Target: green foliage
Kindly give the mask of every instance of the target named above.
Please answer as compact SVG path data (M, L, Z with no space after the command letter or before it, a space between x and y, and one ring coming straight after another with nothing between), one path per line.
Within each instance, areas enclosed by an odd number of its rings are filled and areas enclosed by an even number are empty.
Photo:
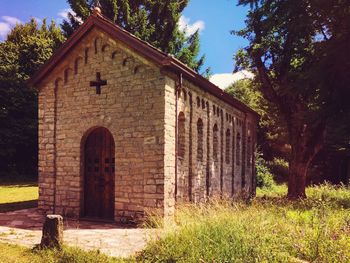
M285 159L276 157L272 160L267 162L267 164L270 170L274 177L275 181L279 183L283 183L287 182L288 178L289 169L289 165L287 161Z
M0 43L0 176L7 174L15 175L20 174L32 175L36 176L37 158L37 96L36 91L28 88L25 82L52 54L55 49L63 42L64 38L60 30L53 22L48 26L45 20L40 28L33 18L29 23L22 25L17 25L10 33L5 41Z
M274 106L265 99L260 89L259 84L250 79L244 79L236 82L229 86L225 91L239 100L248 105L257 112L259 113L260 119L258 129L258 144L263 154L265 160L272 160L274 157L279 156L287 157L288 151L285 146L287 141L286 134L286 125L277 113L275 105Z
M164 52L169 53L173 55L187 65L198 72L203 65L205 57L203 56L198 59L199 51L200 47L199 32L195 32L192 36L188 36L178 28L178 24L181 14L189 2L188 0L181 1L173 0L160 1L152 0L138 0L134 1L124 0L101 0L100 2L102 13L112 21L141 39L151 44ZM68 38L81 23L81 22L87 19L90 14L92 9L96 2L92 0L67 0L75 15L69 12L68 21L63 21L62 28Z
M336 148L341 145L346 148L350 148L350 124L348 120L350 116L350 106L346 98L350 97L350 75L347 70L350 65L350 53L345 51L350 44L350 12L348 0L288 0L284 1L274 0L270 1L260 0L240 0L238 4L250 6L245 29L234 33L247 39L250 43L236 54L237 70L244 68L255 73L259 88L265 99L272 104L283 121L287 134L287 142L291 145L290 162L291 177L289 194L291 198L304 196L305 175L308 170L308 164L312 162L315 156L328 144Z
M250 106L253 109L260 114L260 119L257 133L258 135L258 147L261 152L257 156L256 162L257 168L257 187L263 187L265 186L270 187L274 184L274 177L279 182L285 182L288 178L288 164L283 158L288 158L289 150L286 146L287 140L286 124L285 124L278 115L275 107L265 99L260 89L259 84L250 79L243 79L234 83L225 90L227 92L239 100Z
M350 262L349 215L349 206L340 206L339 202L350 204L350 189L343 187L336 189L328 185L308 189L309 199L304 201L296 202L290 202L282 197L287 191L285 186L274 187L273 192L265 188L263 197L258 197L249 205L242 203L233 203L229 201L214 201L201 206L195 205L183 205L177 210L176 219L176 225L166 230L165 236L155 240L138 256L138 260L144 262L300 262L304 260L308 262ZM334 197L334 199L320 198L320 195ZM345 194L345 198L341 197Z
M268 167L265 160L263 159L261 154L259 152L257 155L256 153L256 158L255 162L256 166L256 181L257 187L264 188L269 188L269 189L274 186L275 182L274 181L273 176Z
M248 105L255 110L261 115L266 115L268 110L266 106L267 102L264 99L262 94L259 90L255 83L250 79L243 79L235 82L228 87L225 91L239 100Z
M178 52L174 54L180 61L184 63L191 68L198 72L204 63L205 59L205 58L204 54L199 60L196 60L197 55L199 54L200 48L200 43L199 32L198 30L186 40L185 38L183 43L184 43L181 48ZM208 70L210 69L206 69L205 74L208 75Z
M257 73L261 91L266 99L276 105L279 112L289 126L293 123L315 127L318 123L325 122L332 127L330 135L333 128L340 129L336 127L349 123L344 121L349 115L349 107L343 96L348 97L350 77L346 69L350 65L348 52L343 52L342 47L350 43L349 16L350 12L347 0L315 1L317 0L267 1L242 0L238 3L244 5L250 4L250 9L246 23L246 28L235 33L249 40L249 45L236 54L237 68L249 69ZM341 130L349 130L347 126ZM341 113L339 117L336 113Z

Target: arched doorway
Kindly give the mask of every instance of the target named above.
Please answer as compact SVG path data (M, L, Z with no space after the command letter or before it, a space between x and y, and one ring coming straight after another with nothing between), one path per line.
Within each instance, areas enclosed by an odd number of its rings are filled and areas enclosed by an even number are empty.
M85 142L84 149L84 199L83 216L87 218L96 219L105 219L114 220L114 191L115 169L115 143L112 134L105 128L100 127L93 130L88 136Z

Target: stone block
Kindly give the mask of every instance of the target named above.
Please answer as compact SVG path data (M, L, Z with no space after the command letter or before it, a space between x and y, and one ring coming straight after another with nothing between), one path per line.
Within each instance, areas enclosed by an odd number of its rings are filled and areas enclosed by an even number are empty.
M44 248L54 248L59 249L62 247L63 241L63 220L62 216L58 215L47 215L45 221L43 228L42 235L41 243L40 246Z

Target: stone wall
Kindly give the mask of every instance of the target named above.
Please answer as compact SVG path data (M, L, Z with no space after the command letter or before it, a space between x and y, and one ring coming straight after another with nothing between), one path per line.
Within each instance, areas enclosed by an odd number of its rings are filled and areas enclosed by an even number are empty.
M215 196L231 196L240 194L244 191L250 193L255 189L253 158L256 136L256 116L238 110L185 80L178 101L178 124L176 120L176 103L175 88L179 83L177 75L169 72L161 72L159 68L127 47L94 28L65 58L40 85L39 102L39 208L49 213L55 212L67 216L80 217L82 213L84 190L84 147L85 139L94 128L105 127L112 133L115 143L115 220L123 222L143 218L146 212L154 212L171 217L174 213L175 201L190 201L199 202ZM108 82L99 96L89 82L95 80L97 71L101 73L101 77ZM179 131L178 157L176 157L176 127ZM178 173L176 178L175 167L176 160Z
M179 125L179 135L178 172L178 176L176 184L176 197L177 201L190 201L199 202L207 199L207 197L230 197L242 194L242 192L249 194L254 194L255 190L255 168L253 164L256 138L256 116L250 113L245 113L222 101L189 82L184 80L183 88L179 97L178 107ZM169 78L176 79L176 76L170 74Z
M81 213L81 207L83 195L83 154L84 140L95 127L105 127L111 132L114 138L116 147L115 152L116 165L115 180L115 220L133 220L144 215L145 210L158 210L163 214L164 202L164 167L171 168L164 161L164 154L165 78L157 67L119 43L113 40L101 32L93 30L72 51L54 70L46 80L41 84L39 98L39 207L48 212L52 212L56 203L55 212L65 215L78 217ZM96 95L96 89L90 86L90 81L96 80L96 72L100 72L102 79L107 79L108 85L103 87L100 95Z

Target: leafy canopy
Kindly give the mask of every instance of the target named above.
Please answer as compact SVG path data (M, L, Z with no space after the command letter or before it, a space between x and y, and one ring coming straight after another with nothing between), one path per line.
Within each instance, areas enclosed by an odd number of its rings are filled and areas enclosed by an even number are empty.
M306 122L311 125L329 120L335 113L347 111L344 95L348 95L350 79L347 68L350 64L350 53L345 50L350 42L350 6L347 0L273 0L269 1L263 0L241 0L238 4L245 5L249 4L251 8L246 21L246 28L235 33L249 40L249 45L236 54L237 69L249 68L256 73L261 83L261 90L265 98L277 105L281 114L288 119L292 115L296 114L303 126Z
M13 174L29 174L36 175L37 163L37 96L36 91L28 88L25 82L53 53L54 50L64 41L64 37L59 27L53 22L48 26L45 19L40 27L33 18L29 23L23 25L19 24L10 32L5 41L0 43L0 161L0 175Z
M274 106L286 125L288 136L288 141L291 146L289 186L289 197L296 198L305 195L305 179L309 165L317 154L330 142L334 145L343 144L349 147L349 127L350 105L347 101L349 97L350 75L348 71L350 64L350 52L346 51L350 44L350 6L348 0L240 0L239 5L249 5L250 9L246 21L246 28L236 33L249 41L248 46L236 53L237 70L244 68L252 71L256 74L260 90L265 98Z
M275 106L268 102L264 97L259 88L259 83L254 82L252 79L243 79L237 81L228 87L225 91L231 95L249 106L257 112L260 116L260 120L258 128L258 147L260 151L262 151L265 160L271 160L275 157L287 157L287 150L285 146L286 142L286 138L285 125L276 112Z
M153 0L103 0L99 1L103 15L107 17L112 21L141 39L149 43L163 51L171 54L193 69L199 72L204 63L205 56L198 58L200 46L199 31L189 36L179 29L178 23L182 12L190 0L167 0L163 1ZM90 13L97 1L89 0L67 0L73 12L68 14L68 20L63 21L62 28L68 38L80 24L89 17Z

